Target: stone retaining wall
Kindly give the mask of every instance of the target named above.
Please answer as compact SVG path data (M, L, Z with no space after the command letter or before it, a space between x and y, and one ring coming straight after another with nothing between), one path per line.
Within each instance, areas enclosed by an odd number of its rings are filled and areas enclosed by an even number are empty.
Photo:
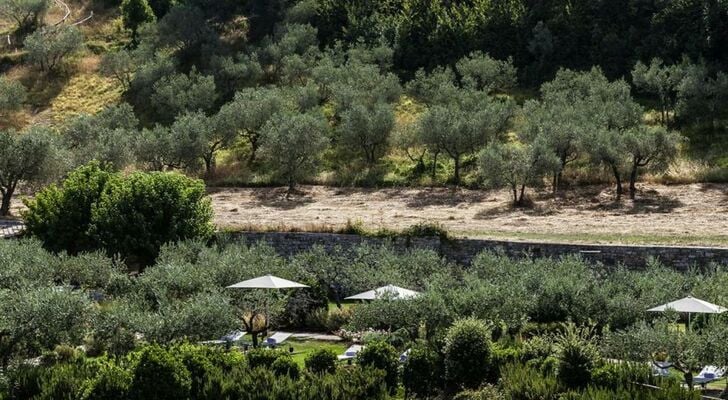
M447 259L466 265L480 252L486 250L500 250L512 257L520 257L528 255L539 257L557 257L577 254L588 260L600 262L609 265L622 264L636 268L642 268L649 258L657 258L663 263L680 270L685 270L692 266L701 268L713 263L728 265L728 248L647 246L601 245L522 242L463 238L442 240L438 237L422 237L412 238L400 237L392 239L343 234L321 233L280 233L240 232L233 235L243 238L248 244L262 241L271 245L280 255L289 256L306 250L318 244L328 250L339 247L345 250L360 244L382 245L387 244L400 249L421 248L434 250Z

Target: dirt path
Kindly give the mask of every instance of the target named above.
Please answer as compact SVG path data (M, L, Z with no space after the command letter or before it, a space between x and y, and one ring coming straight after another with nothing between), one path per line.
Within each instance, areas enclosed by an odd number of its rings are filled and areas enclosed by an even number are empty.
M453 234L460 236L578 242L713 245L728 247L728 184L695 184L670 186L654 185L639 185L640 193L636 201L625 200L620 204L613 203L613 191L602 187L589 187L568 191L560 199L553 199L546 193L538 194L531 209L512 209L507 192L440 188L364 189L334 188L311 186L301 187L302 193L286 201L283 188L214 188L210 190L215 212L216 223L221 227L237 229L268 229L317 231L342 227L349 221L358 221L368 228L403 229L418 223L426 222L440 224Z

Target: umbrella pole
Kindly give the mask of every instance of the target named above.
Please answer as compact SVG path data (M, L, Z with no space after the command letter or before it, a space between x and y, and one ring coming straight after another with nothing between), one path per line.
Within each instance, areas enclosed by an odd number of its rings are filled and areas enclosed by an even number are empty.
M692 330L691 329L691 313L688 313L688 331Z

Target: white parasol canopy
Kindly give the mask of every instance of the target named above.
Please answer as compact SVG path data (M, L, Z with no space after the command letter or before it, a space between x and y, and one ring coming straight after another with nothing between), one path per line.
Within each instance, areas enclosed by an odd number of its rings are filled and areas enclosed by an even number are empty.
M688 321L687 328L690 329L691 323L691 314L695 313L708 314L720 314L728 310L724 307L690 296L646 310L649 312L664 312L673 311L688 314Z
M684 298L674 301L652 308L646 311L653 312L663 312L672 311L684 313L720 314L728 310L727 308L715 304L709 303L709 302L689 296Z
M345 298L345 300L371 300L387 298L400 299L406 299L418 296L420 293L412 290L392 285L388 285Z
M237 288L254 289L258 288L265 289L275 289L298 288L304 288L309 286L274 276L270 275L263 276L247 280L228 286L226 288Z

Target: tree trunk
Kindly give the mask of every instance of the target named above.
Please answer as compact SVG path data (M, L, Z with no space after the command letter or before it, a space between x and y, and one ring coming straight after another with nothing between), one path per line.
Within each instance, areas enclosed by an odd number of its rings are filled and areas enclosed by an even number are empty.
M439 151L437 152L435 152L434 155L432 166L431 175L432 179L435 179L436 175L437 167L437 159L439 155Z
M512 194L513 198L513 204L514 206L518 206L518 197L517 186L515 185L511 185Z
M256 160L256 154L259 147L258 138L256 134L254 134L249 136L249 139L251 147L251 153L248 159L248 165L253 165Z
M637 170L638 168L637 163L634 163L630 174L629 191L629 195L631 200L634 200L636 195L636 186Z
M520 191L520 195L518 199L518 204L519 206L523 206L524 204L525 190L526 184L522 185Z
M3 191L2 196L2 200L0 203L0 216L8 216L10 213L10 204L15 188L13 184L12 186Z
M214 153L210 153L212 154L209 154L204 157L205 167L205 174L208 178L213 176L213 175L215 171L215 160Z
M622 187L621 176L619 171L616 165L612 164L612 171L615 178L616 184L616 200L620 202L623 191Z
M453 156L455 166L454 167L454 183L459 186L460 180L460 156L455 156L454 158Z

